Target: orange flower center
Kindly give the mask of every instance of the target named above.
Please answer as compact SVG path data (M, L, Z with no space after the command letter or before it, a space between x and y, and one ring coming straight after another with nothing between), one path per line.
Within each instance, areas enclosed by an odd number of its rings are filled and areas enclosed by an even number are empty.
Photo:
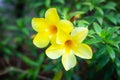
M71 48L73 44L74 43L70 40L68 40L65 42L65 46L68 48Z
M52 34L56 34L57 32L57 27L53 25L54 26L50 26L50 31Z

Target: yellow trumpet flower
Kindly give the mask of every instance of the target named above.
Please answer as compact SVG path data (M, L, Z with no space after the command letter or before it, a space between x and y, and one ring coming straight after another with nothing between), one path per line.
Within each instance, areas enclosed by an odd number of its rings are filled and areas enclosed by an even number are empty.
M67 34L63 31L58 32L58 36L59 35L56 39L57 42L53 41L51 46L47 48L49 49L46 50L46 54L49 58L54 59L56 59L60 57L61 55L62 57L62 63L66 71L67 71L75 66L77 62L76 59L75 55L82 58L87 59L93 58L92 57L92 51L90 47L86 44L82 43L82 42L85 38L87 36L88 30L87 28L80 27L78 28L73 29L73 30L70 35Z
M32 26L34 30L38 32L34 39L33 40L34 45L35 45L40 48L43 48L47 46L52 39L57 39L55 38L59 36L58 33L59 32L63 31L68 34L73 30L73 25L70 21L66 20L60 20L60 19L57 12L56 8L51 8L47 10L45 14L45 18L33 18L32 21Z

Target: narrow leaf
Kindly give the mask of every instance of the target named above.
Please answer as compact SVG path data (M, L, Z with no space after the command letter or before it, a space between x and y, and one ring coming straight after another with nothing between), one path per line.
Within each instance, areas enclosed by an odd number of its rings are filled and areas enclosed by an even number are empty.
M93 25L94 25L94 29L99 36L102 30L100 26L99 24L98 26L98 24L94 22Z
M108 45L106 45L107 52L108 52L110 57L112 60L113 62L115 59L115 53L112 47Z

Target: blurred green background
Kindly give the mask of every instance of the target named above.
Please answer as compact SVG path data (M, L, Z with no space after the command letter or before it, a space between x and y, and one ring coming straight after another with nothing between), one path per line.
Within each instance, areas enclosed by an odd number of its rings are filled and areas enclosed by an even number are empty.
M0 80L120 80L120 0L0 0ZM32 42L33 35L37 33L32 29L31 25L31 21L33 17L44 17L44 14L47 9L53 7L57 8L59 14L61 18L61 19L65 19L70 20L73 16L74 18L73 24L77 27L86 26L88 26L89 30L89 33L87 37L84 42L85 43L89 44L92 48L93 52L93 57L91 60L87 60L83 59L77 57L78 62L76 66L72 69L66 72L63 67L61 63L61 58L54 60L49 59L45 54L45 49L40 49L34 46Z

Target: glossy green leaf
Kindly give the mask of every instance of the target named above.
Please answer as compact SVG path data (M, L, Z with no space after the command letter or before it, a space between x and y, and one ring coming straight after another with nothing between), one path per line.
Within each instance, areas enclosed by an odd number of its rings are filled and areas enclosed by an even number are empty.
M106 18L111 22L115 24L117 24L117 19L116 21L115 15L106 15Z
M104 52L105 54L106 49L103 45L100 49L96 49L96 52L94 54L92 59L97 59L102 56L103 56Z
M98 24L94 22L93 24L94 28L94 29L99 36L102 30L99 24Z
M106 48L109 55L113 62L115 59L115 53L112 47L108 45L106 45Z
M100 25L104 24L103 23L103 17L101 15L100 17L96 17L98 22L99 22Z
M114 10L116 5L116 3L112 2L108 2L107 4L102 7L105 9L110 9Z
M97 11L103 16L104 15L104 11L99 7L96 7Z

